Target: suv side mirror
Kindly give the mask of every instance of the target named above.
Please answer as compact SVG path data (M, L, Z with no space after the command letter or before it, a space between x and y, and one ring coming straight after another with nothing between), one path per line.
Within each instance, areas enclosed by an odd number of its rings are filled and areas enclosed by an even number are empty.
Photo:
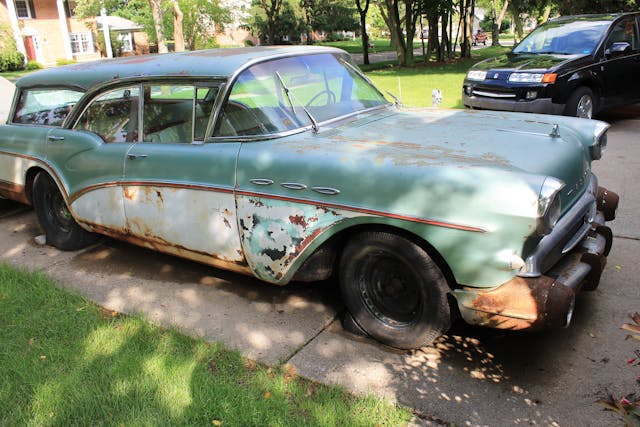
M605 55L608 57L612 57L619 56L623 54L631 51L631 45L627 42L614 42L610 47L605 50Z

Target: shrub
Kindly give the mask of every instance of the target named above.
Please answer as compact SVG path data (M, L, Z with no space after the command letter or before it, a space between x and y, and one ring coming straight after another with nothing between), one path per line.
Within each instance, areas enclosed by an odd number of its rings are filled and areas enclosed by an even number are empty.
M67 65L76 63L76 61L74 60L70 60L65 58L61 58L56 60L56 65L59 66Z
M11 71L16 71L24 69L24 55L16 50L5 50L0 53L0 72Z
M43 67L43 65L38 62L34 61L28 61L25 67L25 70L29 70L29 71L42 69Z

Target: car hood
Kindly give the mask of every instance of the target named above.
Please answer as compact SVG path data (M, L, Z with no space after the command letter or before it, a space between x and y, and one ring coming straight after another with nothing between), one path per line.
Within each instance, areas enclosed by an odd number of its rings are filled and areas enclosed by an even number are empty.
M517 54L509 53L485 60L476 64L471 68L484 71L495 70L534 71L553 70L559 69L588 56L589 55L568 55L546 54Z
M485 111L416 109L393 109L332 128L321 128L319 134L307 134L286 138L277 143L284 158L295 152L307 157L304 174L311 175L308 180L345 190L353 204L359 204L364 180L379 194L397 194L418 185L422 188L448 188L443 183L449 181L451 191L462 193L472 191L479 195L489 192L499 192L510 186L515 194L526 188L536 201L545 178L554 177L566 183L562 192L563 210L572 204L585 190L590 172L590 158L586 146L592 143L597 121L557 116ZM286 168L295 168L296 154ZM554 124L558 124L558 136L552 135ZM496 201L494 194L490 199Z

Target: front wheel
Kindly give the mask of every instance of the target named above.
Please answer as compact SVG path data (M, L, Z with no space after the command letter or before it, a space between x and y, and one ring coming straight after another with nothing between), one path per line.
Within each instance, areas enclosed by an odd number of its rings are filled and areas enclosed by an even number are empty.
M77 250L85 247L97 240L97 235L89 232L80 227L72 216L62 195L56 184L47 173L41 172L35 177L33 188L33 204L40 224L46 236L46 241L53 246L62 250Z
M595 111L596 103L596 99L592 90L587 87L579 87L570 95L565 108L565 115L583 118L591 119Z
M447 296L449 289L446 279L434 261L420 246L400 236L384 232L362 232L355 236L346 246L341 257L340 268L340 284L344 301L354 320L368 335L385 344L402 349L418 348L430 344L449 329L451 320Z

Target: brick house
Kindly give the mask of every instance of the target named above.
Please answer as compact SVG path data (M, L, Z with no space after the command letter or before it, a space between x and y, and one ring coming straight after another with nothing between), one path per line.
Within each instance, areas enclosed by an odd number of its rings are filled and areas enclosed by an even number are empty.
M101 23L91 19L81 19L74 17L75 0L0 0L0 25L8 26L12 30L18 50L22 52L28 60L34 60L46 65L52 65L61 59L85 61L101 58L101 53L96 47L94 35L88 26L100 29ZM148 39L146 34L140 31L140 27L129 21L114 17L107 17L111 31L117 32L118 36L124 43L124 54L148 53ZM114 18L117 25L111 23Z

